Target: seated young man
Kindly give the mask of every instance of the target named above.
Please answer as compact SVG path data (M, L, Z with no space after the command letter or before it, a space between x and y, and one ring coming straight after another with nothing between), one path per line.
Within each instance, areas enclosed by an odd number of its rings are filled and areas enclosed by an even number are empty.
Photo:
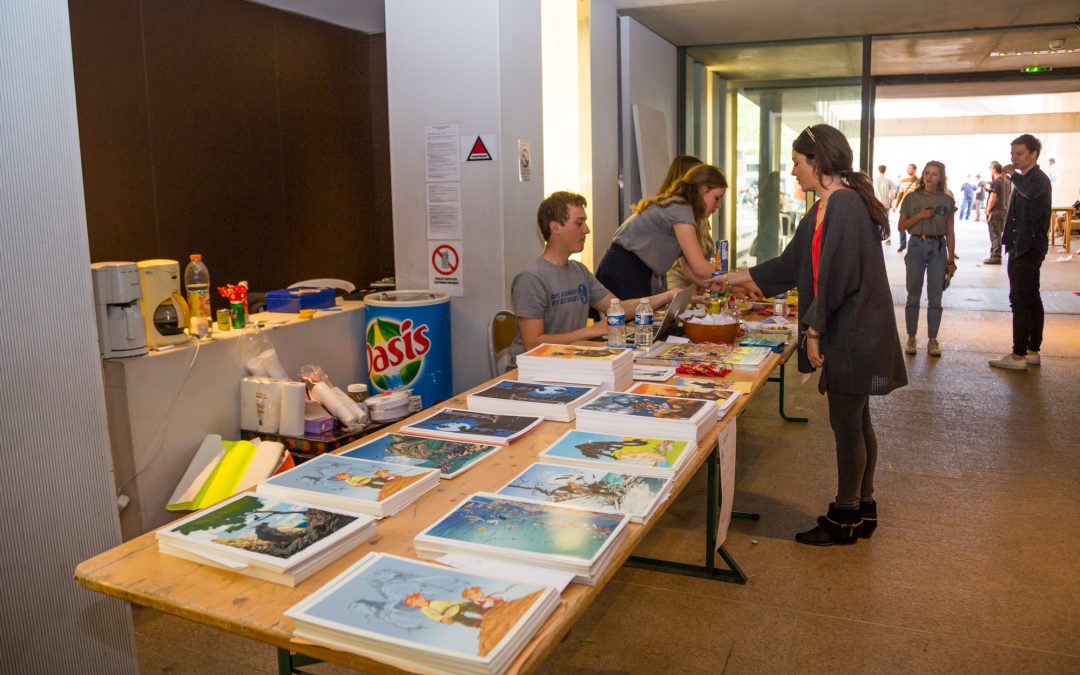
M606 321L599 321L590 326L586 325L590 306L606 314L613 296L582 263L570 259L570 255L583 251L589 229L586 222L586 198L574 193L562 191L554 193L541 202L537 215L538 228L546 242L543 254L516 276L512 284L512 297L518 330L511 352L513 357L542 343L566 344L606 335ZM665 305L673 299L679 289L674 289L649 297L650 304L655 308ZM628 299L619 302L628 317L632 317L640 299Z

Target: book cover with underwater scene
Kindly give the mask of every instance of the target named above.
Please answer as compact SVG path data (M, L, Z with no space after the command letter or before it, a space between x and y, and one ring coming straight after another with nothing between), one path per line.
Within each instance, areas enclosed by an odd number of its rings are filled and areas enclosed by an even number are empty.
M355 516L348 515L262 496L246 495L215 507L170 529L170 533L191 540L209 544L229 547L282 559L289 559L323 540L357 520Z
M349 632L361 632L423 650L437 649L470 657L487 657L509 636L516 632L550 588L534 584L478 575L446 567L383 554L371 555L330 585L287 614Z
M341 455L347 457L426 468L438 469L444 478L452 477L499 449L498 446L417 436L405 434L392 433L382 435Z
M672 470L689 445L688 441L655 439L571 430L539 455L548 459L587 460L634 466L645 466Z
M589 469L546 464L534 464L499 491L500 494L556 503L638 515L646 514L669 482L667 478L622 473L603 469Z
M545 555L555 555L590 561L598 554L623 520L623 515L562 508L549 504L534 503L478 494L469 498L421 534L425 536L447 539L469 544L483 545Z
M539 421L538 417L484 413L452 408L445 408L430 417L412 423L405 428L428 431L434 433L452 433L500 438L508 438L527 429Z
M561 405L569 404L593 391L593 388L558 384L549 384L526 382L510 380L502 380L490 387L471 395L479 397L508 400Z
M619 392L606 392L581 408L582 411L603 412L639 417L675 420L690 420L706 403L702 400L689 399L667 396L652 396Z
M544 343L520 355L528 357L542 357L602 361L610 361L615 359L626 352L627 350L596 346L583 346L550 344Z
M429 470L404 466L395 466L358 459L324 454L263 482L268 485L329 495L368 502L380 502L431 475Z

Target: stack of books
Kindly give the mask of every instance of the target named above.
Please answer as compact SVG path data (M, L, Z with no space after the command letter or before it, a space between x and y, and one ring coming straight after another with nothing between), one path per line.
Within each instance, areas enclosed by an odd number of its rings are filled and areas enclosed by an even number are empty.
M290 470L259 483L255 491L260 494L285 500L298 500L321 506L368 514L380 518L393 515L439 484L440 471L333 455L322 455Z
M569 466L621 472L632 472L636 474L661 477L672 477L684 466L697 447L694 441L662 439L570 430L538 455L543 462Z
M691 399L668 396L653 396L621 392L605 392L578 410L576 428L583 431L645 436L655 438L700 441L717 420L717 406L715 402L702 399Z
M160 553L276 583L292 587L375 534L375 520L371 516L323 508L297 501L286 501L247 492L162 528L155 533Z
M485 675L503 673L559 605L559 593L551 587L523 581L478 574L374 551L285 613L295 623L294 636L313 643L369 657L407 671Z
M632 384L634 358L633 351L602 346L586 346L543 344L517 357L518 374L521 381L566 383L596 386L604 390L624 390Z
M576 409L590 400L600 393L600 389L592 387L508 380L502 380L483 390L466 396L469 410L490 413L541 416L549 420L568 422L574 419Z
M513 497L478 492L470 496L434 524L414 537L414 547L419 557L436 558L452 553L493 559L545 568L572 574L577 582L592 585L604 573L618 544L624 535L629 518L625 515L572 508Z
M499 449L498 446L432 438L396 433L392 433L379 436L344 452L342 456L401 465L438 469L443 479L452 479L488 457Z
M467 442L506 446L544 421L542 417L491 414L452 408L444 408L429 416L399 429L407 434Z
M721 386L708 380L695 380L680 378L670 384L640 383L629 389L628 393L642 394L656 396L711 400L717 405L717 419L722 418L740 395L739 391Z
M599 468L583 468L554 464L536 463L514 478L498 491L499 495L542 501L569 507L628 515L632 523L642 524L651 517L659 505L669 497L671 478Z
M768 347L746 347L721 344L699 343L671 343L666 342L655 345L644 357L639 358L639 363L655 365L677 365L686 362L703 362L735 370L759 370L773 352Z

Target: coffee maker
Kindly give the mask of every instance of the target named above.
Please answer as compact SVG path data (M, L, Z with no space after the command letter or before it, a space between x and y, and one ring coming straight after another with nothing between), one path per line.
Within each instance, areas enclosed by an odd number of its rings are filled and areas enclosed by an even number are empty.
M187 304L180 293L180 276L179 263L174 260L162 259L143 260L137 263L139 278L142 294L141 308L145 323L147 338L150 347L154 348L187 342L188 338L184 331L191 320Z
M141 291L137 266L134 262L102 262L91 264L91 269L100 352L103 358L112 358L142 355L148 352L144 320L140 310Z

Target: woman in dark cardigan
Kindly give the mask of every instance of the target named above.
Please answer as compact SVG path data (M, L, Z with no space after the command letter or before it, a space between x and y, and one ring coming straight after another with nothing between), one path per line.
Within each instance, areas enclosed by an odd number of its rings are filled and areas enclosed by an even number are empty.
M840 131L825 124L805 129L792 144L793 173L803 190L815 190L819 200L800 223L791 242L779 257L728 276L728 285L744 287L750 294L772 296L797 285L799 296L799 370L806 373L821 368L819 390L828 397L830 423L835 436L838 471L838 494L815 528L795 535L798 542L814 545L854 544L858 537L869 538L878 523L872 487L878 446L870 418L869 395L883 395L908 383L882 251L882 241L890 235L887 212L874 195L871 179L864 173L852 170L852 150Z

